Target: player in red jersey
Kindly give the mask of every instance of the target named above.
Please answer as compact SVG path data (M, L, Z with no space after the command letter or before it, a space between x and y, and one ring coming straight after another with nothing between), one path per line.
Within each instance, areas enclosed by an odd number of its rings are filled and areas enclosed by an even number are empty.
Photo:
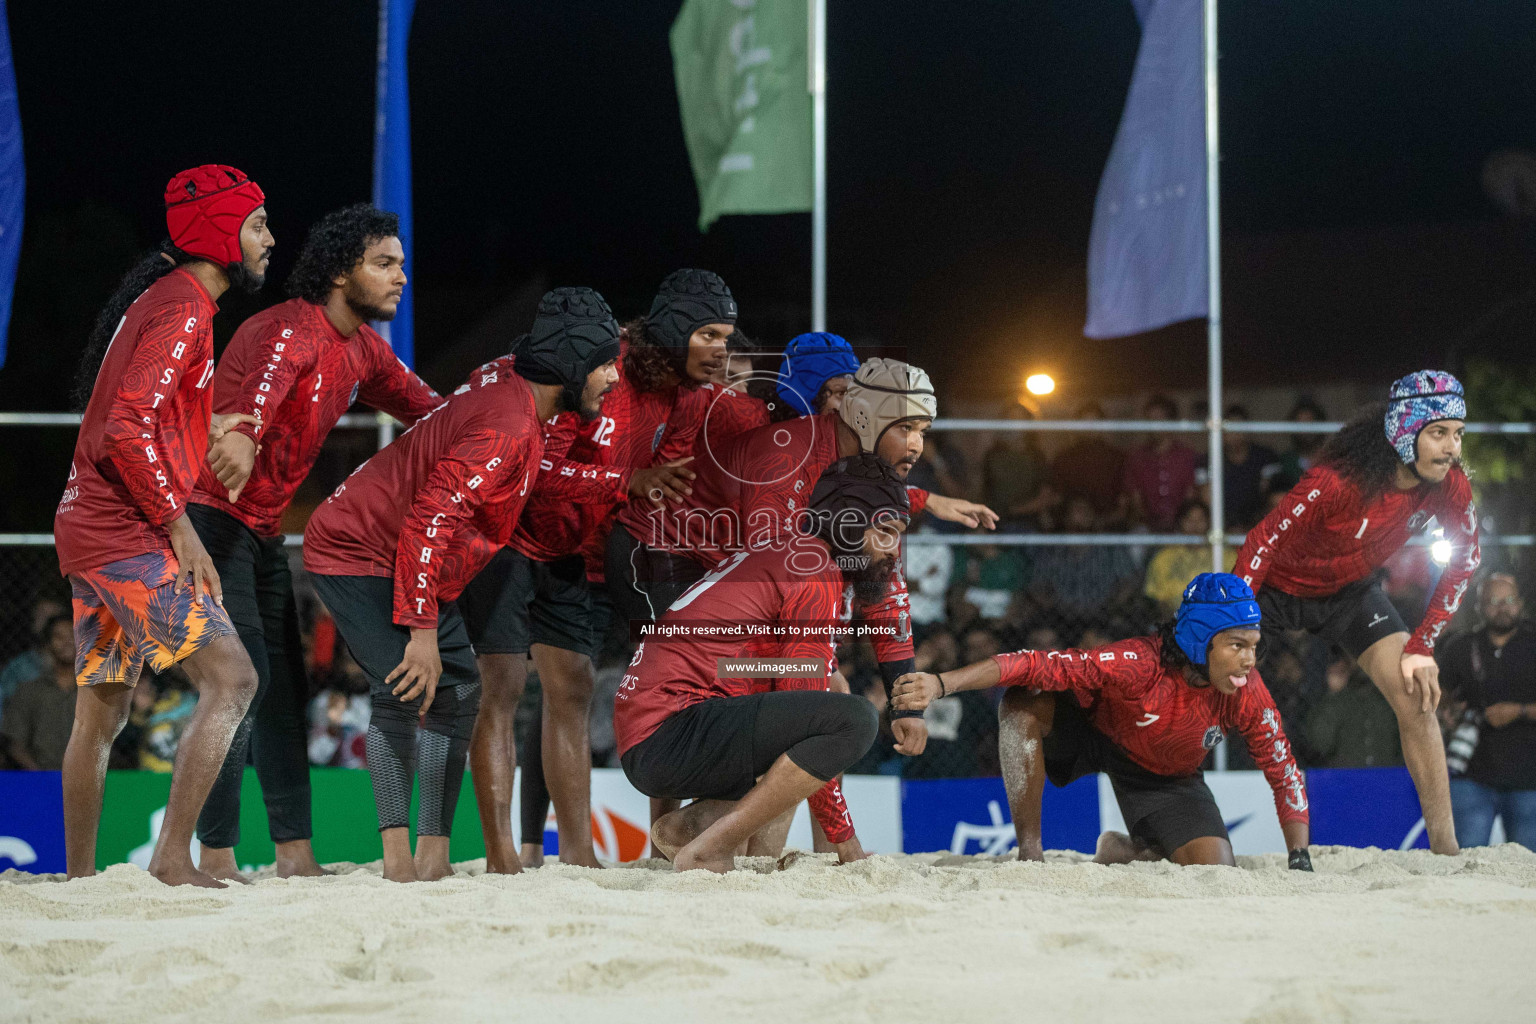
M1444 855L1457 853L1444 748L1435 712L1441 694L1433 647L1455 612L1480 561L1477 520L1470 483L1460 460L1466 406L1461 384L1447 372L1420 370L1393 383L1388 404L1370 407L1326 443L1315 464L1270 514L1248 534L1233 569L1258 593L1267 628L1318 633L1353 655L1396 712L1405 760L1417 788L1431 849ZM1452 556L1429 601L1428 609L1412 634L1381 586L1382 565L1415 533L1422 532L1432 517L1452 544Z
M1236 864L1225 825L1199 767L1227 730L1238 730L1270 783L1293 869L1310 870L1308 805L1303 778L1284 733L1277 708L1255 669L1261 611L1251 590L1231 573L1202 573L1189 586L1175 620L1155 636L1132 639L1089 650L1025 651L1001 655L945 674L915 673L896 686L896 704L916 711L952 692L1007 686L999 713L999 749L1021 860L1043 860L1040 825L1044 779L1060 786L1096 770L1108 774L1130 834L1108 833L1101 837L1095 859L1105 864L1166 857L1180 864Z
M223 885L195 867L189 854L195 821L258 683L256 673L223 607L219 576L186 511L209 439L236 422L211 416L214 302L233 284L254 291L262 284L273 242L260 188L235 168L205 164L173 177L164 193L170 239L129 273L100 315L81 364L77 394L86 407L54 530L61 571L69 580L73 596L79 694L63 768L67 870L71 878L93 873L108 750L131 711L132 691L146 663L156 673L180 663L199 689L198 707L180 739L166 814L148 870L166 884Z
M279 876L322 874L313 852L306 713L308 690L288 558L281 533L281 518L314 463L330 430L357 399L410 425L440 405L442 398L402 363L368 321L390 321L406 283L397 216L360 203L326 215L310 230L287 285L292 298L245 321L222 353L212 385L215 412L251 414L261 422L239 426L211 446L188 511L220 575L229 614L257 670L260 685L199 819L200 868L214 877L240 879L232 849L239 841L240 790L249 747L264 795Z
M545 788L528 784L530 773L547 782L560 824L560 860L599 868L591 838L589 716L596 683L592 657L606 630L605 606L589 589L580 550L585 508L604 514L627 496L681 488L686 484L677 465L636 468L606 467L568 457L595 458L591 445L577 445L598 421L599 409L563 412L544 423L544 450L539 476L510 540L471 581L458 600L476 656L483 692L468 755L486 844L488 872L516 873L523 866L511 833L510 811L516 756L513 726L531 655L543 689L541 735L528 753L539 762L524 773L525 791ZM541 840L548 803L527 792L523 802L537 805L536 813L522 824L530 845ZM542 309L531 339L542 344L541 332L571 331L554 309ZM583 328L616 339L620 331L609 313L604 322ZM528 855L542 859L542 842ZM601 411L606 413L611 397L604 399Z
M472 376L450 399L357 470L313 515L306 531L304 562L350 651L372 684L372 714L366 744L383 841L385 878L397 881L432 880L452 873L448 858L449 834L480 697L474 654L454 599L509 538L541 466L543 422L565 409L595 410L617 378L618 341L605 302L592 290L563 288L545 295L534 334L520 346L510 368L499 360ZM416 857L411 856L408 827L411 792L418 770L418 720L421 794Z
M882 458L904 479L923 451L925 435L938 408L925 372L895 360L872 359L862 365L833 412L770 424L698 453L692 490L681 505L644 509L632 504L622 511L610 548L610 567L617 548L638 582L650 581L647 606L659 612L675 598L679 580L695 579L728 554L793 534L795 521L823 471L836 460L867 451ZM885 595L871 604L855 607L864 620L891 626L896 632L873 640L887 687L900 675L911 670L913 654L905 610L907 595L898 568ZM985 506L908 488L914 514L925 506L969 526L995 526L996 516ZM927 734L920 715L903 715L893 724L901 753L921 754ZM666 576L651 570L659 558L681 561L689 570Z
M844 863L865 857L835 779L872 744L879 724L871 704L861 698L831 690L827 676L836 669L833 632L845 584L878 591L884 588L907 509L905 487L886 463L870 453L839 461L820 478L794 535L729 556L675 601L640 645L615 698L615 730L623 767L634 786L653 798L696 801L653 822L653 845L671 858L677 869L731 870L737 850L802 800L810 799L813 814ZM763 667L750 675L726 675L725 659L760 661Z

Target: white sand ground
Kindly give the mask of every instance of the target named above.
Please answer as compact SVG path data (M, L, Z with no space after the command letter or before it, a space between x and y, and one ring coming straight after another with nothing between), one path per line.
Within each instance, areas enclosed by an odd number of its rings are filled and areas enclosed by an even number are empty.
M880 857L846 868L809 855L776 873L770 861L746 861L731 876L671 873L651 864L599 872L555 865L513 877L483 876L476 861L445 882L399 886L382 881L375 866L340 865L338 876L317 880L267 880L218 892L165 888L129 865L74 883L11 871L0 876L0 1019L11 1022L452 1021L927 1021L1345 1023L1359 1021L1494 1022L1536 1020L1536 854L1508 845L1442 859L1426 853L1320 848L1314 875L1287 872L1280 857L1244 858L1241 868L1101 867L1062 853L1040 866L943 855Z

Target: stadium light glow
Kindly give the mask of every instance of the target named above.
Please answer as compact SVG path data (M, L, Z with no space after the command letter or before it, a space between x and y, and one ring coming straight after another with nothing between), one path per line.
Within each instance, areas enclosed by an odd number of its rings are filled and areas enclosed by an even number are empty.
M1453 554L1453 546L1451 541L1446 539L1437 539L1431 543L1430 548L1431 558L1439 565L1443 566L1448 564Z
M1055 389L1056 383L1050 375L1042 373L1036 373L1027 377L1025 384L1027 391L1033 395L1042 396L1052 393Z

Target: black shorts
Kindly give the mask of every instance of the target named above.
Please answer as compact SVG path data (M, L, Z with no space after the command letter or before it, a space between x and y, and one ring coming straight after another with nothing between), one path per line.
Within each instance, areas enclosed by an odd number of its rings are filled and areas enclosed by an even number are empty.
M1117 802L1132 837L1157 845L1166 856L1193 840L1206 837L1229 838L1216 802L1199 771L1192 776L1164 776L1149 771L1135 762L1108 737L1093 727L1086 712L1070 694L1057 694L1052 729L1042 742L1047 779L1059 787L1087 774L1101 772L1110 778Z
M583 560L578 554L550 562L535 560L513 549L503 547L465 589L457 600L476 654L526 654L534 643L596 657L596 648L606 630L606 622L601 622L586 580Z
M385 679L401 663L411 630L393 623L394 582L387 577L310 574L317 593L329 611L349 651L369 681L373 698L391 697L393 687ZM437 641L442 670L437 687L438 691L479 682L478 672L461 614L453 601L440 602Z
M1277 632L1298 630L1319 635L1357 659L1368 648L1380 640L1395 633L1410 631L1383 589L1381 573L1347 585L1335 594L1317 598L1298 597L1270 587L1264 587L1257 595L1266 639Z
M836 777L867 752L878 728L878 718L869 702L861 697L823 691L786 691L702 700L671 715L651 735L622 754L621 763L628 779L641 793L654 798L740 800L781 755L787 754L796 765L824 782Z

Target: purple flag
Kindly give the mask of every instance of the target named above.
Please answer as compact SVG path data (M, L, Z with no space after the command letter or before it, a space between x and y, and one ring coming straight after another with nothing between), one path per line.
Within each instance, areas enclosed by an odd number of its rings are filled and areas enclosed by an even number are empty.
M1122 337L1207 315L1208 270L1201 0L1133 0L1143 33L1124 111L1097 195L1088 257L1088 317L1083 333L1092 338Z

